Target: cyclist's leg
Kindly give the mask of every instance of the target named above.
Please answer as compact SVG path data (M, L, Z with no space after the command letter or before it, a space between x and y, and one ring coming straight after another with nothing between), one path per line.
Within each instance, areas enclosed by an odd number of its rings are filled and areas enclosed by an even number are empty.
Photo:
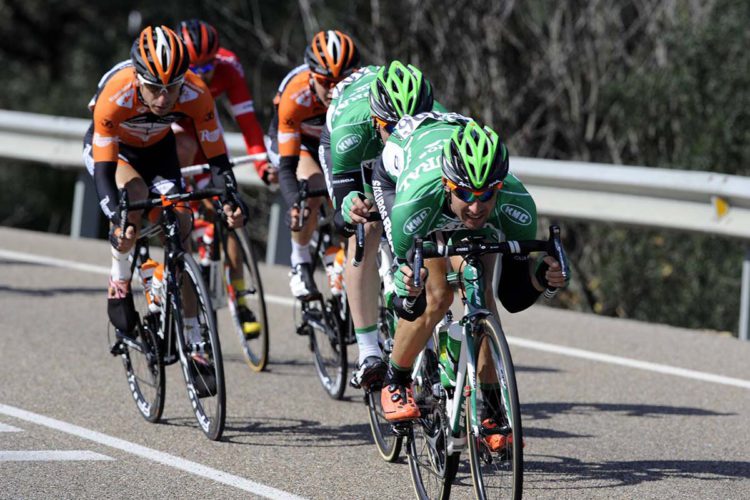
M307 206L310 212L300 231L293 231L291 236L292 244L292 252L291 257L292 273L290 285L293 294L299 298L305 298L317 294L317 288L312 278L311 266L312 258L309 245L318 223L318 211L324 199L322 196L307 199ZM307 149L303 147L300 154L297 170L297 180L307 180L310 190L325 189L325 182L321 169L317 162Z
M366 387L372 383L382 381L386 368L378 341L378 301L380 289L380 282L377 265L377 256L382 228L381 222L365 223L365 249L361 265L357 267L350 265L344 266L344 277L348 302L355 331L359 354L358 359L359 369L351 382L356 385ZM344 197L352 191L364 192L364 185L360 168L344 172L330 172L330 149L321 153L321 158L337 212L333 218L343 224L340 212ZM346 263L351 263L356 250L356 236L351 235L348 242Z
M426 308L424 313L414 321L399 320L396 330L393 349L384 385L388 386L381 392L381 400L387 420L395 421L419 417L419 412L413 402L410 377L411 369L417 356L427 343L434 328L450 308L454 295L445 277L448 263L445 259L430 259L424 262L430 277L425 281L426 299Z
M172 130L175 136L178 159L180 166L188 166L196 163L196 156L199 151L199 147L194 126L191 120L187 119L172 124Z

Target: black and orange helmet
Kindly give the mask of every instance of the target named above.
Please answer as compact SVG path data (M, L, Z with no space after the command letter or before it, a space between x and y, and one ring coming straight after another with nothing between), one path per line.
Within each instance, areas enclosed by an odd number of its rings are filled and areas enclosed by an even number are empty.
M358 68L360 61L360 55L351 37L337 30L329 30L317 33L313 38L305 53L305 61L311 71L328 79L337 80L345 78Z
M219 36L217 30L211 25L203 21L196 19L183 21L178 25L177 32L181 38L187 50L190 57L190 65L201 66L211 62L214 58L219 48Z
M135 41L131 49L131 59L138 75L147 83L158 85L168 86L182 81L190 63L190 58L181 39L176 33L166 26L153 27L149 26L143 30Z

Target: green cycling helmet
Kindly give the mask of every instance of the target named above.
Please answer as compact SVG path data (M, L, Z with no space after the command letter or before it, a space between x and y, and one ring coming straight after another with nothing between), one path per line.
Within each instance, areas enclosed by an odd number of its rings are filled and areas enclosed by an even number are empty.
M404 115L415 115L419 113L432 110L433 104L433 98L431 86L429 82L416 67L410 64L406 65L396 60L380 68L370 87L370 106L372 116L389 123L397 123Z
M475 191L485 190L495 187L505 179L509 169L508 149L499 138L498 134L488 127L483 128L473 120L456 128L451 137L445 144L443 151L443 177L458 186Z

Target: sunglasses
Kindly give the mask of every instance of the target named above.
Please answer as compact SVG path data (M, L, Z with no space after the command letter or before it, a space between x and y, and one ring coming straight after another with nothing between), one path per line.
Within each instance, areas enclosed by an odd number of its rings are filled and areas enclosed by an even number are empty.
M376 127L378 126L382 129L386 131L387 133L392 134L396 127L396 123L389 123L377 117L373 116L374 124Z
M214 70L215 65L214 61L212 61L202 65L191 65L190 70L199 75L204 75Z
M180 89L184 81L184 77L177 80L167 85L159 84L152 83L147 81L139 74L138 79L142 86L152 93L157 94L166 94L171 93L176 90Z
M310 72L312 76L316 82L325 88L330 89L336 86L341 80L339 79L331 79L315 73Z
M457 185L448 179L443 179L443 181L450 191L462 201L466 203L472 203L476 201L484 203L492 199L493 195L502 187L503 183L501 182L486 190L478 191L471 190Z

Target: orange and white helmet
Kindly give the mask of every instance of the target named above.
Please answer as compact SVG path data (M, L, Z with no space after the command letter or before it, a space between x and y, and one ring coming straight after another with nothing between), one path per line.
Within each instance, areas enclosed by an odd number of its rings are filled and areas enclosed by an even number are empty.
M182 82L190 64L190 57L181 39L176 33L166 26L154 27L149 26L143 30L135 41L131 49L131 59L137 73L144 82L167 87Z
M351 37L337 30L329 30L317 33L313 38L305 53L305 61L311 71L326 78L334 80L341 80L358 68L360 61L360 55Z

